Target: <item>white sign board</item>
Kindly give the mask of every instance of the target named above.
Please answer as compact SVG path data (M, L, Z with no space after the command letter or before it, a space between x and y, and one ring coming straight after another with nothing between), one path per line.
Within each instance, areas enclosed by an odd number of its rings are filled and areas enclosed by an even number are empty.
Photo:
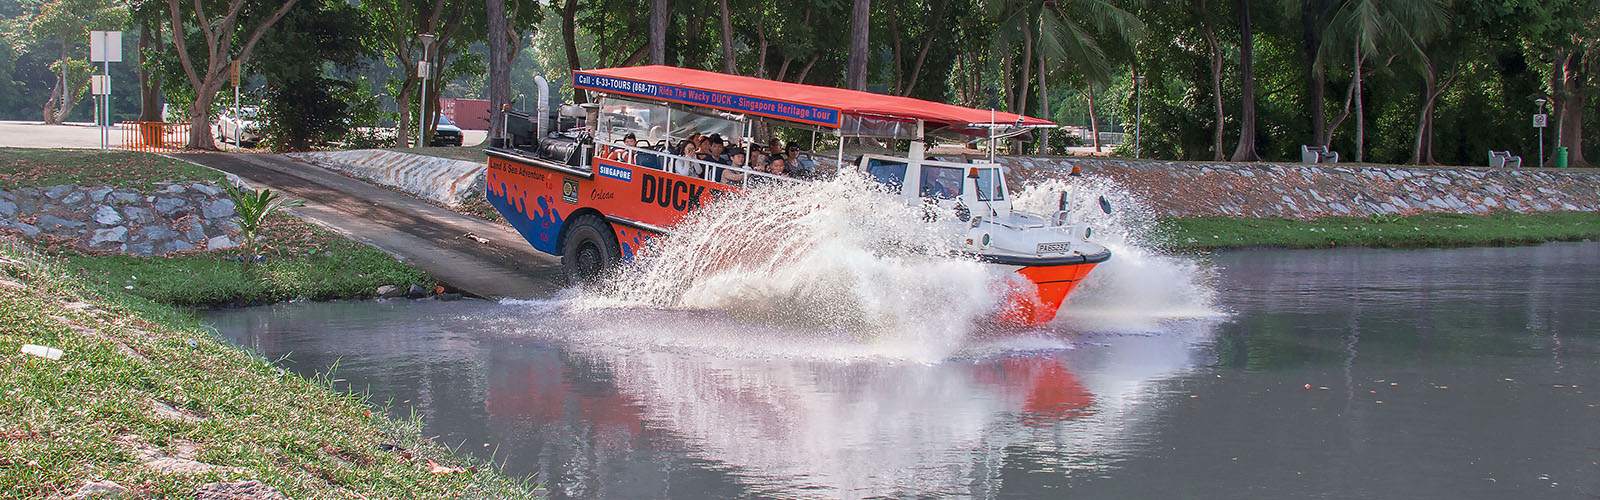
M91 95L110 95L110 82L109 75L91 75Z
M1543 128L1547 127L1548 119L1548 115L1542 113L1538 114L1533 114L1533 127L1538 128Z
M417 68L417 77L422 78L427 78L429 75L429 63L426 61L419 61Z
M90 31L90 62L122 62L122 31Z

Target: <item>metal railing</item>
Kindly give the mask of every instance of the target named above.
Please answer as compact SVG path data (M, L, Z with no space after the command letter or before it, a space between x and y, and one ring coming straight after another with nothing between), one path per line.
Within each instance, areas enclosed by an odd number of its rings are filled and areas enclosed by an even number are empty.
M780 175L691 158L652 149L632 147L595 138L595 143L601 147L599 157L604 158L615 150L626 150L633 153L630 160L613 160L644 168L649 168L670 172L674 161L701 165L701 179L726 184L731 183L717 179L717 171L734 171L746 176L743 182L748 182L752 176L783 181L803 183L807 180ZM639 158L647 155L657 157L660 164L653 167L640 164Z
M146 152L167 152L181 149L187 144L190 131L190 123L150 122L132 121L120 123L118 128L122 131L122 149Z

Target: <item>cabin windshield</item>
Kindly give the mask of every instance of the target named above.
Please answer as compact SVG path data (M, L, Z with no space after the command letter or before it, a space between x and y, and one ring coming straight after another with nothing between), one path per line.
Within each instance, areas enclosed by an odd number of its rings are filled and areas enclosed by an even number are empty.
M976 196L979 201L1001 201L1005 199L1005 195L1003 185L999 179L999 169L991 168L980 168L978 171Z
M923 197L942 198L955 198L961 194L964 175L964 168L930 165L922 165L921 170L919 195Z
M867 172L874 180L887 186L894 192L898 192L903 184L906 175L907 167L907 162L877 158L869 158L867 165Z

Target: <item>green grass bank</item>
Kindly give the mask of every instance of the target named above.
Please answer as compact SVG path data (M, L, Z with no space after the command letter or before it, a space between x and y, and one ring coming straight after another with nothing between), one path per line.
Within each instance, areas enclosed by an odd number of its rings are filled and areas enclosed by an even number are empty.
M414 283L433 293L437 280L377 249L342 237L336 233L286 214L271 215L263 229L258 262L246 264L243 248L163 257L141 257L113 254L90 254L70 249L52 248L46 252L63 259L67 267L91 285L102 289L116 289L167 305L199 307L256 305L298 299L323 300L372 297L379 286L394 285L403 289Z
M1291 248L1323 248L1349 246L1384 248L1405 248L1526 245L1557 241L1600 240L1600 212L1553 212L1526 214L1504 212L1491 215L1472 215L1432 213L1409 216L1331 217L1313 220L1217 217L1167 218L1160 221L1162 232L1156 241L1167 248L1178 250L1206 250L1228 248L1268 247Z
M434 279L383 252L287 214L271 215L261 231L259 262L247 264L243 248L147 257L87 251L69 242L45 236L30 241L38 251L63 260L63 266L97 289L123 291L163 304L194 307L255 305L297 299L323 300L371 297L379 286L394 285L403 289L415 284L432 293L438 284ZM226 182L223 172L155 154L127 151L0 148L0 190L67 185L131 188L152 195L168 184L202 181Z
M292 498L533 498L541 494L534 485L498 474L493 466L453 456L450 449L421 437L419 421L391 418L359 396L337 392L328 376L304 378L225 344L206 332L189 312L86 282L62 260L32 252L16 240L0 240L0 329L0 457L0 489L7 498L61 498L81 490L88 481L108 481L138 498L194 498L217 482L255 480ZM47 346L64 352L57 360L22 352L24 343Z

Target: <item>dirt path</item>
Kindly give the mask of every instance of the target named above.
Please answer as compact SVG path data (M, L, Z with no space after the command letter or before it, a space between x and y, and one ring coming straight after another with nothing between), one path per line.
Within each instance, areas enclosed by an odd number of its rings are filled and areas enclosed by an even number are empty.
M173 156L234 174L255 186L282 192L287 197L306 200L306 206L294 210L299 216L396 255L442 281L475 295L498 298L505 297L529 298L548 297L563 287L558 258L534 250L515 230L450 211L408 196L275 154L186 153ZM482 244L467 234L488 239Z

